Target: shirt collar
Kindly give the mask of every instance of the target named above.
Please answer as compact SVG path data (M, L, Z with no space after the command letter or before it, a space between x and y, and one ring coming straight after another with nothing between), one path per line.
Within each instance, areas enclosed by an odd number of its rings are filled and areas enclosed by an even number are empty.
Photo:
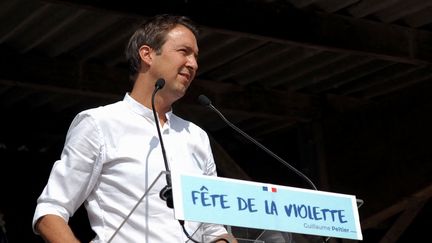
M132 110L134 112L141 116L154 120L154 118L153 111L149 108L143 105L131 97L129 93L126 93L123 100ZM167 120L169 121L172 115L172 109L170 109L170 111L166 113Z

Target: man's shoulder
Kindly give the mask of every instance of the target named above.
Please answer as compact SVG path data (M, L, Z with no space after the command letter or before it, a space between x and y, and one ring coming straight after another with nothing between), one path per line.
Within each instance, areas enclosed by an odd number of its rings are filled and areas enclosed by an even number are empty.
M173 121L178 124L185 127L189 127L195 129L200 130L204 132L204 130L199 126L193 122L184 118L181 117L173 113L172 116Z
M79 114L85 114L94 116L107 115L111 115L115 114L112 112L117 112L126 110L124 108L123 101L118 101L116 102L96 107L89 108L81 111Z
M117 101L119 102L112 103L105 105L100 106L86 109L80 112L75 116L75 120L92 119L90 120L99 121L106 120L115 117L123 117L122 113L126 110L124 106L122 101Z
M203 128L191 121L178 116L173 114L172 119L173 117L173 124L172 124L175 129L175 130L185 132L193 136L198 136L202 138L203 139L208 139L208 135L206 131Z

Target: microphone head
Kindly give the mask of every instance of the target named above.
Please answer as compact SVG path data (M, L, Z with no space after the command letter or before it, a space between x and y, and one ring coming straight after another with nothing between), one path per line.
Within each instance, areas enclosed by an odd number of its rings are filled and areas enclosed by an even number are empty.
M206 106L210 106L211 104L211 102L209 98L202 94L198 96L198 102L202 105Z
M161 89L163 88L165 84L165 80L163 78L159 78L156 82L155 85L156 89Z

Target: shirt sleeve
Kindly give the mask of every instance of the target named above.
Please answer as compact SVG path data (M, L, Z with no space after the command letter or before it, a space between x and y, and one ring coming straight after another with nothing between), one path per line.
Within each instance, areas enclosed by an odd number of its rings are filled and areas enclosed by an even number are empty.
M217 176L217 170L216 165L212 151L212 150L209 138L207 134L203 130L202 132L203 148L205 149L206 153L205 167L205 171L204 174L206 175L213 176Z
M92 190L102 167L100 162L103 149L102 136L99 128L93 117L84 112L77 115L71 124L67 134L65 144L59 160L54 163L47 183L43 191L38 199L33 220L33 230L38 219L44 215L49 214L57 215L68 221L70 216L72 216L85 200Z
M206 165L206 170L205 174L211 176L217 176L216 164L215 163L209 138L207 134L203 130L202 132L203 144L204 144L206 151L207 158ZM227 230L224 226L219 224L204 223L202 224L203 234L204 234L208 236L219 236L223 234L227 234Z

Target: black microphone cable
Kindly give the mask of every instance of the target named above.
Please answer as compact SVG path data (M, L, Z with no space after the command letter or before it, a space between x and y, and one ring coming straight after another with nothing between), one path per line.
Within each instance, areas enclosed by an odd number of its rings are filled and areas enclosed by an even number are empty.
M236 131L259 147L260 148L269 154L274 158L293 171L298 175L304 179L314 190L318 190L314 183L308 177L298 170L293 166L281 158L263 145L237 127L233 124L227 119L225 117L221 112L212 105L210 99L204 95L200 94L198 98L198 102L203 105L210 108L214 111L221 117L223 121ZM323 238L323 242L326 243L331 238Z
M293 171L298 175L304 179L314 190L318 191L318 190L314 183L305 175L287 162L271 151L263 145L247 134L233 124L227 119L225 117L221 112L212 105L210 99L204 95L202 94L198 96L198 102L203 105L210 108L214 111L221 117L223 121L236 131L242 135L266 152ZM358 205L356 206L359 208L363 205L364 201L361 199L356 199ZM326 237L328 238L323 239L323 243L328 242L331 237Z
M169 167L162 138L159 126L159 120L156 113L155 109L154 100L156 92L163 88L165 84L165 80L161 78L156 81L154 90L151 99L151 103L154 117L161 146L166 172L166 179L167 185L160 191L159 195L162 200L166 201L167 206L170 208L174 208L173 201L171 180ZM106 243L110 243L114 238L139 205L144 198L148 194L147 190L138 201L129 213L123 220L120 225L114 232ZM151 189L154 186L156 182L162 174L162 171L154 182L150 186ZM183 227L184 232L185 230L183 224L179 221ZM187 234L187 235L189 239L189 235Z
M187 231L184 224L185 223L184 220L178 220L181 226L184 233L187 237L190 240L195 243L200 243L200 242L195 240L195 238L194 240Z
M158 116L157 115L154 102L155 102L155 95L159 90L163 88L165 84L165 79L161 78L156 81L154 90L152 94L151 101L152 109L155 121L160 142L165 168L168 173L166 175L166 179L167 185L161 190L159 195L162 200L166 201L166 205L170 208L174 208L173 199L172 189L172 185L170 171L163 141L160 129ZM188 239L195 243L200 243L191 237L187 231L184 225L184 220L178 220L181 226L184 233Z
M199 95L198 100L199 103L205 106L210 108L218 114L229 126L242 135L255 144L260 148L269 154L283 164L289 168L309 183L311 187L315 190L318 190L314 183L305 175L290 164L271 151L263 145L237 127L233 124L227 119L225 117L221 112L212 105L210 99L208 98L204 95Z
M167 185L161 190L159 195L162 200L166 201L166 203L169 208L173 208L173 204L172 187L171 180L170 171L167 159L164 145L161 133L160 131L159 122L158 116L157 116L154 102L155 100L155 95L159 90L163 88L165 84L165 79L161 78L157 80L155 84L155 88L152 94L151 101L152 109L158 134L162 152L165 168L168 173L166 175L166 179Z

